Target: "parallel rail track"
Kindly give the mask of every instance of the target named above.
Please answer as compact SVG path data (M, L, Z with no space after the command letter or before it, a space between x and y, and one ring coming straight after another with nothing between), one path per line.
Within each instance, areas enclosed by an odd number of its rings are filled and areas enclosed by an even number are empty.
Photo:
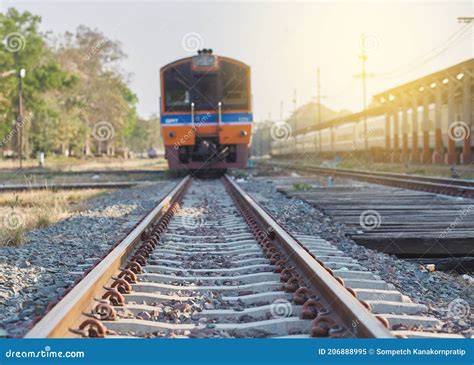
M120 242L95 266L80 279L72 289L38 321L27 334L26 338L51 337L283 337L289 336L389 338L395 336L423 336L424 332L413 333L411 329L439 325L437 319L415 315L420 308L398 292L323 240L289 233L233 181L226 175L221 181L195 182L187 176Z
M459 179L453 179L437 177L433 177L395 173L379 172L360 170L333 168L328 168L313 166L301 165L278 161L272 161L270 165L290 168L298 170L327 175L344 177L384 185L429 192L446 195L468 197L474 197L474 181Z
M129 188L135 186L139 184L145 183L145 181L129 181L123 182L117 181L119 182L102 182L80 183L50 183L20 184L0 184L0 193L5 192L21 191L38 190L71 190L94 189L118 189Z

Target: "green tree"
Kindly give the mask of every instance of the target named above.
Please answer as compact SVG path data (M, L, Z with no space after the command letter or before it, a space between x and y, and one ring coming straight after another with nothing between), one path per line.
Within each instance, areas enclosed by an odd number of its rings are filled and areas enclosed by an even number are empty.
M44 39L38 32L38 28L41 18L26 11L21 13L11 7L5 14L0 13L0 37L3 41L0 50L0 74L10 71L15 70L13 76L3 78L0 87L0 93L5 101L3 105L4 108L0 114L4 116L0 122L0 136L3 140L12 127L12 123L18 116L17 102L18 98L17 77L21 68L26 69L26 76L23 81L23 88L25 121L22 127L26 149L34 150L47 147L48 143L44 141L40 144L36 144L40 139L30 137L29 130L41 131L46 135L50 133L42 129L54 123L43 119L54 116L54 101L45 97L47 92L53 90L60 90L74 84L74 78L62 69L54 58ZM28 148L28 141L33 142L32 147Z
M63 67L75 73L80 81L70 93L81 106L78 116L88 133L85 133L84 150L100 152L98 149L110 146L123 148L129 146L129 142L135 128L137 119L136 108L137 99L126 83L126 75L122 75L117 63L125 57L119 42L113 41L97 30L93 30L81 25L74 34L68 32L61 37L56 46L56 54ZM96 125L103 122L107 122L112 126L113 130L112 138L98 141L94 132Z
M127 76L119 67L119 63L125 56L119 42L113 41L99 31L83 26L78 27L75 33L67 32L59 37L39 33L38 28L41 18L26 12L21 13L14 9L10 9L4 14L0 14L0 36L4 43L0 47L0 75L13 71L9 76L1 79L0 88L0 138L10 135L17 116L18 80L15 76L22 67L27 71L23 84L24 106L26 118L22 128L24 144L28 145L31 152L39 151L69 153L77 155L90 151L99 153L110 148L126 148L132 146L136 137L144 132L137 124L136 97L127 84ZM109 123L113 131L109 139L96 138L95 128L102 122Z

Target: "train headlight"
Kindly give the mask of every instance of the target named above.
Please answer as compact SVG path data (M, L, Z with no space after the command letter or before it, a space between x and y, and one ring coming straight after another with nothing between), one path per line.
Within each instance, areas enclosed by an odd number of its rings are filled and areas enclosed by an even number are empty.
M170 138L174 138L175 137L175 133L172 131L171 130L168 134L168 135Z
M247 136L248 134L248 132L244 130L241 130L240 133L241 136Z

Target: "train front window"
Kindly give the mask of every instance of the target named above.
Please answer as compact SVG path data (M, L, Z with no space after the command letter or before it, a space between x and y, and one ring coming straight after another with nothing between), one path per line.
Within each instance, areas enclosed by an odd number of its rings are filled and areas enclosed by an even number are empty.
M241 109L246 109L249 107L248 92L248 84L249 82L247 69L242 67L243 66L227 63L223 63L221 68L222 76L222 92L223 110Z
M199 74L195 74L195 81L193 86L191 89L191 98L195 105L195 111L202 111L215 110L219 102L218 98L217 85L217 78L215 74L209 74L205 75Z
M166 111L187 111L190 107L190 94L185 84L179 80L173 79L169 79L165 81L165 105Z

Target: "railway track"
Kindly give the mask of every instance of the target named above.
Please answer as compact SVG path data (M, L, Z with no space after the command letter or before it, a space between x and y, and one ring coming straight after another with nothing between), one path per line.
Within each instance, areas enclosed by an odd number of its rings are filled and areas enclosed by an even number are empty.
M474 199L455 197L372 184L359 183L341 179L331 187L325 186L324 180L313 177L281 177L273 181L277 185L276 190L291 198L301 199L313 205L332 218L335 222L344 224L346 234L356 242L369 248L401 257L451 258L454 262L461 259L464 264L459 266L462 270L467 263L462 259L472 255L472 245L474 241L474 223L472 219L474 211ZM306 187L302 190L295 189L297 185Z
M146 183L146 181L118 181L116 182L107 182L67 183L50 183L52 182L45 183L23 184L0 184L0 193L5 192L23 191L34 190L70 190L93 189L112 189L129 188L141 184Z
M334 168L328 168L313 166L301 165L279 161L272 161L270 165L288 168L320 174L343 177L373 183L391 186L446 195L468 197L474 197L474 181L459 179L453 179L437 177L432 177L416 175L358 170Z
M0 192L8 192L34 190L69 190L92 189L115 189L128 188L147 183L151 180L165 176L166 171L160 170L97 170L57 172L49 171L25 171L24 175L25 181L31 180L35 182L19 183L0 183ZM121 176L121 181L115 181L111 180L105 181L89 181L94 175L99 176ZM77 180L83 179L83 182L77 181L67 182L67 179L73 177ZM63 180L62 182L46 180L54 178Z
M187 176L120 242L76 283L27 333L26 338L49 337L307 337L368 337L377 338L454 336L439 333L443 323L425 314L428 308L415 303L374 274L321 238L288 232L282 227L229 177L218 180L197 181Z

